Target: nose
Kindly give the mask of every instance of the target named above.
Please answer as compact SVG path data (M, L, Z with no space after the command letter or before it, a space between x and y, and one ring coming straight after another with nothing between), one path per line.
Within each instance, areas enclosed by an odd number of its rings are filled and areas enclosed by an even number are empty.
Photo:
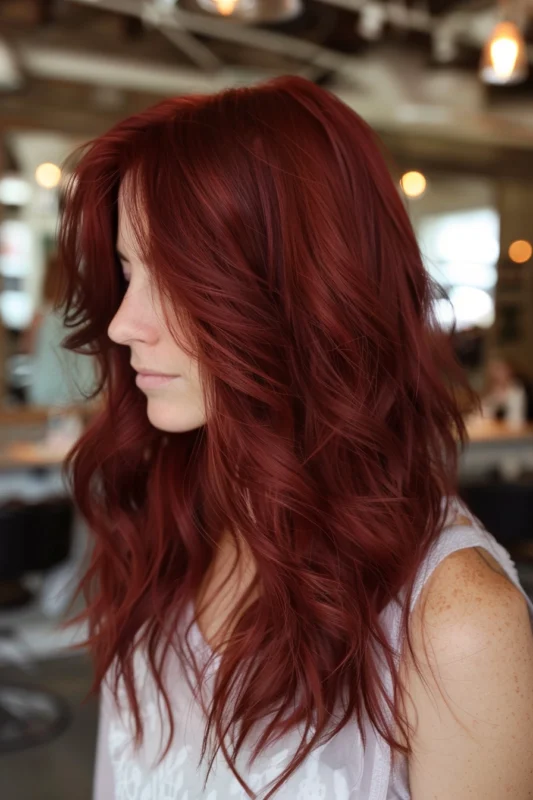
M117 344L124 345L130 345L135 342L141 342L147 344L155 344L158 339L158 333L155 321L149 307L146 296L142 297L140 291L135 294L128 291L108 327L108 337Z

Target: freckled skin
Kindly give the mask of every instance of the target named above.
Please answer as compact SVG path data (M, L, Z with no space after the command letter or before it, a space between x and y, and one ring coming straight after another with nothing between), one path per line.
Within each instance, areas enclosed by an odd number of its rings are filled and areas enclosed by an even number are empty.
M410 740L409 776L412 800L499 800L503 795L518 800L533 798L533 636L525 599L492 556L482 548L470 548L450 555L437 568L423 591L411 619L412 644L427 686L417 673L410 658L404 653L401 673L402 683L411 697L404 705L412 729Z

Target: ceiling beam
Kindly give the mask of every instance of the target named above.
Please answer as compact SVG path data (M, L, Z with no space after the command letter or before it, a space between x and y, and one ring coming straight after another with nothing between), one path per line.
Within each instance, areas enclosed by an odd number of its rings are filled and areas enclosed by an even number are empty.
M157 28L186 29L194 33L225 41L265 50L316 65L326 69L341 70L347 60L346 56L313 43L302 40L295 37L267 30L239 24L207 15L183 11L178 9L159 6L139 0L99 0L98 7L120 14L135 15ZM77 4L94 6L94 0L69 0Z

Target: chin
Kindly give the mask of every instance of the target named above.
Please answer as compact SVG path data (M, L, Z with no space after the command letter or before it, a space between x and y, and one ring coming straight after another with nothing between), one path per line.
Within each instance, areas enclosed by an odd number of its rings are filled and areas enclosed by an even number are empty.
M180 407L179 403L167 403L153 399L148 399L147 410L147 415L150 422L154 427L162 431L172 433L177 433L190 431L202 427L205 423L205 416L203 411L193 406L186 408Z

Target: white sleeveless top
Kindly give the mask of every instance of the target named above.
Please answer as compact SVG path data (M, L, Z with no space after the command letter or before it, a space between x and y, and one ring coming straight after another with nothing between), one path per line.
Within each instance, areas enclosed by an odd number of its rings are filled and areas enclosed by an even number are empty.
M93 800L248 800L246 793L234 776L219 751L204 791L207 757L198 768L205 724L204 718L175 657L164 680L171 700L175 727L173 744L161 764L156 763L166 746L169 729L167 712L155 688L144 657L138 648L134 668L144 729L143 744L138 752L133 749L133 720L123 693L119 693L120 714L113 701L106 682L102 687ZM369 724L367 731L367 744L364 750L358 726L353 721L327 743L314 749L274 796L278 800L410 800L406 760L399 760L393 770L390 748ZM451 511L462 524L446 526L431 548L419 571L411 602L413 608L425 583L439 563L451 553L465 548L482 547L497 561L515 585L523 591L514 565L508 553L464 507L455 504ZM245 746L237 759L238 771L260 798L287 766L301 740L302 730L292 732L262 753L251 766L247 762ZM397 653L400 649L400 607L397 603L386 607L382 613L383 622ZM198 628L193 625L189 639L199 661L211 653ZM391 677L385 673L384 677L390 696L392 692ZM216 669L216 659L206 682L213 680ZM533 623L533 603L528 599L530 614Z

